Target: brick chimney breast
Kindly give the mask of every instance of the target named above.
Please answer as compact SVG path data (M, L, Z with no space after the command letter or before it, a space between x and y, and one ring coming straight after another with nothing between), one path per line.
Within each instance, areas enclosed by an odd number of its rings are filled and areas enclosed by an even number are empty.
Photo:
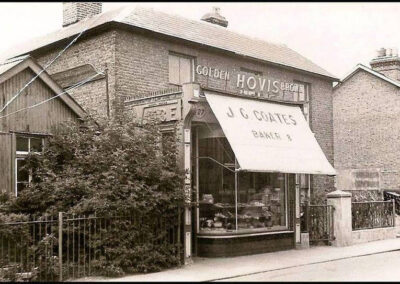
M382 74L391 79L400 81L400 58L398 54L397 48L382 48L377 52L377 56L371 60L370 64L372 69Z
M218 7L213 7L213 11L211 13L207 13L200 19L202 20L211 23L219 25L223 27L227 27L228 26L228 22L224 16L220 15L220 8Z
M102 13L102 2L63 2L63 27L73 24L79 21L84 19Z

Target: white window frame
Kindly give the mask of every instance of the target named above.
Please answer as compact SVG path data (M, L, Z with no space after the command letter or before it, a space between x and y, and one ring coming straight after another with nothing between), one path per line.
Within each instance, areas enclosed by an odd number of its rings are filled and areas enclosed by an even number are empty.
M20 138L24 138L28 139L28 151L16 151L15 164L15 173L14 177L15 185L15 195L17 198L18 194L18 184L23 183L27 183L25 182L18 182L18 160L25 160L26 156L30 153L32 152L36 154L41 155L41 152L35 152L31 151L31 139L33 138L37 139L41 139L42 143L42 151L44 150L44 146L45 146L44 142L44 137L37 136L21 135L17 135L17 139ZM31 184L32 178L32 174L30 173L29 172L28 181L28 188Z

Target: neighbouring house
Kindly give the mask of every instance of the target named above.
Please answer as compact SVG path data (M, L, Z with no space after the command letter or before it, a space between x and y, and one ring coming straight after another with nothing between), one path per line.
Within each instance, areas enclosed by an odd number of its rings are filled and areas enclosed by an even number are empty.
M156 118L161 120L165 135L178 128L179 164L187 172L184 189L189 201L185 209L183 240L185 261L189 262L192 256L229 256L289 249L300 243L300 205L302 197L310 199L334 190L332 83L338 79L303 56L282 44L276 44L246 36L229 30L229 23L217 7L198 21L145 8L122 8L101 14L101 3L64 2L63 29L13 48L8 57L30 54L43 65L50 61L77 35L82 34L48 69L49 75L65 89L99 71L105 74L74 90L70 94L85 110L102 114L125 110L134 114L142 122Z
M400 153L399 149L400 129L400 123L398 118L400 113L400 59L396 49L382 49L378 51L376 58L372 59L369 67L359 64L335 86L333 95L334 123L334 160L337 173L336 182L338 188L351 191L355 199L382 199L382 191L387 190L393 190L400 189Z
M84 111L71 96L67 93L45 72L40 73L42 68L34 59L28 56L22 56L11 61L0 63L0 116L0 192L18 196L19 192L26 189L30 182L31 178L28 172L22 169L26 155L30 152L41 152L45 144L46 139L52 132L52 128L61 122L70 121L77 121L85 115ZM20 91L36 75L40 76L21 92Z

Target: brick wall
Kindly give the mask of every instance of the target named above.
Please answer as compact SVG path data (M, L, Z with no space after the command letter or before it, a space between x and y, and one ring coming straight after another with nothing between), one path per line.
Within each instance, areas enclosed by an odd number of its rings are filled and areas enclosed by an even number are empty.
M400 153L398 145L400 138L400 122L399 118L400 104L400 93L399 88L366 72L361 70L351 78L334 91L333 103L334 107L334 125L335 167L342 170L361 169L380 169L381 173L381 189L387 189L400 188ZM342 178L338 175L338 179Z
M103 72L107 62L108 72L108 80L110 101L112 102L115 98L115 41L116 31L112 30L88 38L83 36L74 44L66 50L67 51L53 63L47 70L50 75L55 73L86 64L92 64L97 71ZM71 91L71 94L83 108L91 113L97 112L106 114L106 80L104 78L86 84ZM62 47L55 48L50 51L38 53L32 54L37 60L43 66L57 56L58 54L67 44L66 42Z
M172 86L168 81L168 55L170 51L195 57L195 64L199 64L227 70L233 73L242 67L253 70L262 72L264 76L289 82L294 80L309 83L311 88L310 124L316 138L328 159L333 164L332 96L332 84L328 81L298 72L290 71L244 59L229 56L223 53L206 50L155 38L143 34L135 33L124 30L112 30L89 38L81 39L68 50L49 70L50 74L88 63L93 64L96 69L103 70L105 61L109 63L109 92L112 100L121 96L133 96L170 87ZM82 106L86 109L101 111L105 109L105 83L103 79L77 89L73 95ZM215 88L230 91L237 91L235 78L225 81L211 78L195 74L195 80L205 87ZM312 183L316 191L323 192L333 190L333 178L325 176L313 176ZM60 48L51 52L38 55L40 64L44 64L58 53Z
M149 37L139 34L126 31L118 31L116 41L116 62L117 70L116 93L124 95L135 95L170 87L168 80L168 55L170 51L195 57L195 64L199 64L230 71L232 74L242 67L252 70L262 72L265 76L289 82L295 80L310 83L311 87L310 125L316 138L330 163L333 165L333 121L332 88L331 82L304 74L285 70L275 67L229 56L225 54L208 51ZM235 92L237 90L235 77L225 81L195 74L195 81L199 82L202 87L207 87ZM324 192L331 192L334 188L334 178L316 174L312 179L312 186L324 196Z

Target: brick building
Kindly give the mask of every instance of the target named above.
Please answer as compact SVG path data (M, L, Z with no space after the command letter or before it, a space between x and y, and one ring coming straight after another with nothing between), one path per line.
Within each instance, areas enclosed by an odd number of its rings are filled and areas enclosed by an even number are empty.
M370 61L371 68L358 64L334 89L333 101L334 109L334 144L335 148L334 155L335 168L337 172L337 187L344 190L351 190L355 199L367 198L381 199L383 190L400 189L400 155L398 149L398 144L400 129L398 118L400 110L400 60L396 49L380 49L376 57Z
M269 43L227 30L228 22L217 9L203 16L202 22L143 8L121 8L101 14L101 3L64 3L63 29L14 48L9 57L28 53L44 65L57 55L75 36L82 32L79 38L47 71L64 89L99 71L107 71L70 93L88 112L113 113L120 105L143 121L156 117L162 120L166 133L178 125L181 150L180 163L187 171L186 188L199 207L187 207L185 215L185 256L189 259L192 254L213 256L242 254L290 248L300 241L299 219L300 191L305 195L320 196L334 188L333 177L325 174L334 174L333 165L332 81L338 81L333 75L284 45ZM243 148L237 136L242 135L241 131L252 134L248 139L257 140L260 153L249 152L252 147ZM229 117L245 119L242 126L226 123L222 106L227 106L230 111ZM263 131L252 131L248 121L279 124ZM298 138L292 149L281 147L278 143L290 144L293 137L281 131L292 131L289 125L296 126L293 135ZM262 139L274 144L276 152L269 152L270 158L264 161L267 147L259 147ZM263 108L264 112L255 108Z

